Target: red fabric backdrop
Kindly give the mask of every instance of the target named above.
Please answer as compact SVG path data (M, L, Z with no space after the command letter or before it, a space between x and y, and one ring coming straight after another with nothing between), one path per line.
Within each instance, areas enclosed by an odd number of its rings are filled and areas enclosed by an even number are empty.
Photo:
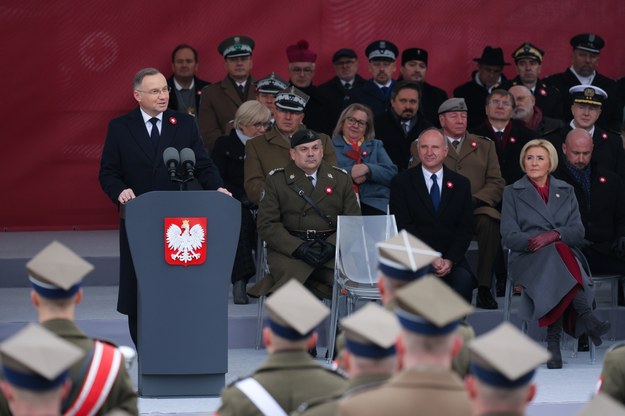
M4 230L66 229L91 229L116 227L117 211L100 189L97 178L99 160L108 120L134 108L131 90L132 75L142 67L153 66L170 75L170 52L177 43L189 43L198 48L200 59L199 77L214 82L224 77L223 63L215 48L223 38L237 33L252 36L256 41L253 75L257 77L274 70L286 77L286 46L305 38L319 55L315 83L319 84L332 76L331 55L339 47L352 47L360 54L360 74L368 78L364 49L371 40L384 38L395 42L399 48L422 47L430 52L428 81L449 91L467 80L475 65L471 59L480 55L484 45L502 46L508 58L514 48L527 39L547 51L542 75L563 71L570 63L569 40L573 34L592 31L602 35L608 43L601 56L600 72L615 78L625 75L624 35L625 8L621 0L593 2L576 0L567 2L551 0L529 3L470 0L409 1L405 0L368 1L336 0L209 1L193 0L182 2L154 0L68 1L21 0L0 2L0 39L2 62L0 74L5 81L0 137L4 168L1 173L0 226ZM506 75L514 76L514 67L507 67Z

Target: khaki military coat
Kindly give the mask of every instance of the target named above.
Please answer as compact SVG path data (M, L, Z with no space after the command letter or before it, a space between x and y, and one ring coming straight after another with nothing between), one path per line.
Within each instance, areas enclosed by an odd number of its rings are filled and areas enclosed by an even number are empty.
M280 351L269 355L266 361L250 376L260 383L287 414L293 411L302 403L318 397L326 396L339 391L344 391L348 382L341 376L317 363L306 351ZM254 404L235 386L236 381L224 389L221 394L222 403L217 413L221 416L253 416L262 414Z
M233 127L232 121L238 108L244 101L255 100L255 90L253 86L253 79L248 77L246 85L246 96L243 101L230 76L226 76L221 82L208 85L202 90L198 118L200 134L204 145L210 154L218 137L228 135Z
M360 215L360 209L352 185L351 177L343 170L322 161L317 173L317 182L315 188L303 172L292 161L283 168L274 170L268 175L264 196L260 202L257 220L258 231L261 238L266 241L268 261L270 273L247 292L253 296L268 295L292 278L304 283L315 269L304 261L294 258L291 254L305 241L290 234L289 231L315 230L320 231L335 229L338 215ZM331 218L332 225L323 218L300 196L289 186L295 184L301 189ZM330 259L323 267L332 275L334 268L334 259ZM326 241L336 245L336 233L328 237Z
M486 204L474 210L474 215L485 214L500 221L501 215L497 207L501 204L505 181L502 176L494 142L488 138L466 133L458 153L450 143L448 149L448 154L444 161L445 166L469 179L471 186L471 195L481 201ZM417 149L418 144L415 140L411 145L412 167L420 162Z
M245 191L248 197L254 204L258 205L260 200L261 194L264 188L267 175L274 169L279 168L283 168L291 161L290 152L290 138L284 135L274 126L273 128L262 135L247 141L245 150L246 154L244 165L244 185ZM324 160L332 165L337 165L336 154L334 147L329 136L323 134L319 134L323 146Z
M619 347L606 353L601 376L602 382L600 391L609 395L616 400L625 406L625 344L621 344Z

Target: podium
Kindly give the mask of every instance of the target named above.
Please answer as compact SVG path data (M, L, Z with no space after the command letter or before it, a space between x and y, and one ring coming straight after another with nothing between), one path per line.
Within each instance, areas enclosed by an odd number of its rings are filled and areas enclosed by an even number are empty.
M155 191L141 195L125 206L126 230L137 278L138 294L138 377L139 395L151 397L178 396L218 396L225 383L228 363L227 356L228 339L227 316L228 291L240 228L240 201L216 191ZM183 218L206 218L205 261L201 264L171 265L166 261L167 233L164 220L174 218L182 222Z

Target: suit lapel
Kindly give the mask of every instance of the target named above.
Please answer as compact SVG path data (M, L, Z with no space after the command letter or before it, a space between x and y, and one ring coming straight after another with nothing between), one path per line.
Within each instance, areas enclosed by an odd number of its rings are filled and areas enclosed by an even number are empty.
M177 131L176 127L178 122L171 111L165 111L163 114L162 124L161 135L158 148L155 159L158 161L159 157L168 146L169 148L174 141Z
M221 83L221 87L224 91L224 93L238 108L242 103L239 94L232 82L227 76Z
M130 116L128 127L133 138L149 160L154 160L155 151L139 108L138 106L135 111Z
M527 177L525 175L520 182L521 188L519 195L519 199L525 202L530 207L547 220L550 224L554 225L554 219L550 209L547 206ZM551 185L550 188L550 193L549 200L551 203L552 197L555 198L552 194L554 191Z
M411 181L414 187L415 192L416 196L422 200L422 205L426 207L431 215L436 217L437 215L434 209L432 201L423 176L422 165L420 164L412 169L412 175L413 177Z
M450 170L445 167L443 169L443 174L441 190L441 199L439 208L437 213L439 213L446 209L449 204L453 194L454 190L454 185L453 181L449 179Z
M311 199L315 202L318 203L334 192L336 183L335 175L328 166L326 166L322 163L317 173L317 181L311 195Z

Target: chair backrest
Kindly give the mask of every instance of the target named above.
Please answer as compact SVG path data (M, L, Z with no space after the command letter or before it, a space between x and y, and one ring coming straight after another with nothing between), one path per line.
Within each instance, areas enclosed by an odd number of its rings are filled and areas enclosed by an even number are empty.
M336 263L335 275L337 280L341 285L348 281L362 284L377 285L377 254L376 243L380 242L397 235L397 227L394 215L377 215L375 216L338 216L337 225Z

